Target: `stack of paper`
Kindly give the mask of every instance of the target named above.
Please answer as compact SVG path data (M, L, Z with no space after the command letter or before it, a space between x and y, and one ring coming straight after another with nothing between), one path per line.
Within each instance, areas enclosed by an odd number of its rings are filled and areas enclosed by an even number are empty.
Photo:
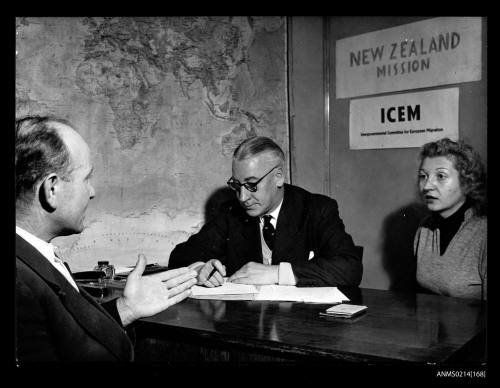
M265 286L261 286L259 294L256 295L256 300L294 301L310 303L324 303L326 304L341 303L349 300L344 294L335 287L301 287L289 286L267 285Z
M222 286L216 287L210 287L198 286L196 285L192 287L192 293L191 297L201 299L239 299L250 300L255 299L254 295L258 294L258 289L253 285L240 284L228 282L224 282Z
M239 300L284 301L289 301L313 303L337 304L350 300L336 287L300 287L290 286L268 285L258 286L232 283L225 281L222 286L209 288L200 286L193 286L191 297L199 299Z

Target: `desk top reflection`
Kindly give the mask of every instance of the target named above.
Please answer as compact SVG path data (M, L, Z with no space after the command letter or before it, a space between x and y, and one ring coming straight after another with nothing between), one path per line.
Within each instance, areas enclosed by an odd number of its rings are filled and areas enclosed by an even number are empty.
M480 354L472 362L483 363L486 320L486 303L482 302L424 294L407 294L381 290L339 287L353 303L369 306L366 314L350 319L322 317L318 315L331 305L287 302L202 300L188 299L152 317L142 319L137 322L138 332L153 337L161 333L176 339L216 341L241 347L258 348L293 358L303 358L313 357L326 360L353 362L399 362L436 363L469 360L472 354Z

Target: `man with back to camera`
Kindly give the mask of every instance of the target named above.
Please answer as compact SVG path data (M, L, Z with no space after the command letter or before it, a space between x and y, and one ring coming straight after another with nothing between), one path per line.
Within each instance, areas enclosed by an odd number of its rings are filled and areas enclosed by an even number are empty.
M250 284L272 284L306 286L320 286L359 285L362 275L361 255L350 235L345 232L344 225L339 216L337 202L327 196L310 193L301 188L285 183L285 159L283 151L274 141L266 137L252 137L242 142L234 151L232 165L232 176L227 183L236 193L236 198L224 204L212 220L203 226L199 232L175 247L170 256L169 267L175 268L189 265L198 272L197 284L212 287L220 286L223 282L223 277L228 276L229 282Z
M153 315L185 299L191 293L190 289L195 283L196 272L187 268L182 268L142 277L146 264L146 258L140 254L135 268L129 275L121 297L100 305L84 290L77 286L69 270L55 254L53 245L49 242L56 237L79 233L83 230L84 214L89 201L96 194L90 181L93 170L88 145L66 120L48 117L27 117L16 121L15 148L16 192L16 361L22 363L28 361L132 361L134 356L132 344L124 328L139 318Z

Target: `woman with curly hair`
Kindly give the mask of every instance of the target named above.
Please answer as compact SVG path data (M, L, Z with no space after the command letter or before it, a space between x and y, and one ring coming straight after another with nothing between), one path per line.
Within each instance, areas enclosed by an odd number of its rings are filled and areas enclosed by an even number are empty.
M415 235L414 247L417 263L416 279L419 286L431 292L453 297L480 299L487 299L487 256L486 175L484 167L478 154L468 145L461 141L455 142L447 138L428 143L423 146L420 153L420 164L418 172L418 187L422 200L432 214L423 220Z

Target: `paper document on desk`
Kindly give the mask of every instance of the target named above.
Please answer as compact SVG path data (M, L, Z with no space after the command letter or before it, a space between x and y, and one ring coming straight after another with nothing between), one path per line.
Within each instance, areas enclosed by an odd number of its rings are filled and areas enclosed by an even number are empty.
M336 287L303 287L271 285L266 285L258 286L233 283L225 281L222 286L216 287L205 287L196 285L192 287L192 298L201 299L208 299L231 300L291 301L311 303L315 303L338 304L350 300Z
M337 304L350 300L336 287L302 287L288 286L270 285L260 286L260 291L256 296L255 300L289 301L312 303Z
M249 299L254 299L253 295L259 293L258 289L254 285L240 284L228 282L225 281L221 286L217 287L210 287L198 286L196 285L192 287L192 297L218 296L231 295L247 295Z

